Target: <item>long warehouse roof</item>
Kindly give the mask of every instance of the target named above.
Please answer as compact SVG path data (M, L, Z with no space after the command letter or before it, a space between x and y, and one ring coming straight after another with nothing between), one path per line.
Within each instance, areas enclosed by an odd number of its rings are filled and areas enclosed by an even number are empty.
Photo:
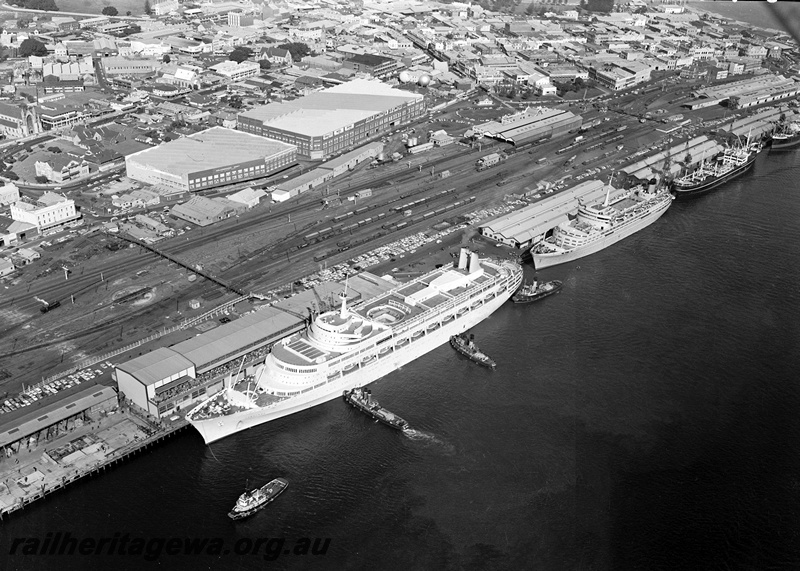
M210 364L215 363L227 355L238 352L271 339L285 336L284 331L302 324L303 319L299 317L271 307L267 307L253 312L242 317L197 336L172 346L173 350L181 354L195 365L198 370Z

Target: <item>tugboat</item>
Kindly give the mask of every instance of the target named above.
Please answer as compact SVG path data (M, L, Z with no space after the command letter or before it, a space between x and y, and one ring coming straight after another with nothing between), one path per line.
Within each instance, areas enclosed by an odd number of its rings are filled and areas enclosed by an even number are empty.
M479 349L474 343L474 335L470 335L464 334L455 335L450 338L450 343L453 348L460 353L475 362L483 366L494 369L496 365L495 361L479 350Z
M563 283L557 280L541 283L534 276L534 280L531 284L524 283L521 287L512 297L512 303L521 304L531 303L553 294L557 293L562 289Z
M391 412L381 407L379 403L371 397L371 390L361 387L357 387L343 393L343 397L344 401L380 422L392 428L399 430L405 430L409 428L408 422Z
M281 493L288 487L288 481L282 478L276 478L271 481L262 487L243 493L238 499L235 505L228 515L232 520L239 520L254 514L276 498Z

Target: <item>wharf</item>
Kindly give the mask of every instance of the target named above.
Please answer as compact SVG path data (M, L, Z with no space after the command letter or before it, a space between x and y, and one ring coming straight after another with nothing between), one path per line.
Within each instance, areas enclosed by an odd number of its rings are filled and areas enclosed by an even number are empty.
M124 406L115 411L83 425L56 439L29 450L23 450L11 457L0 457L0 520L13 513L73 483L95 475L174 435L188 426L184 418L157 423L129 407Z

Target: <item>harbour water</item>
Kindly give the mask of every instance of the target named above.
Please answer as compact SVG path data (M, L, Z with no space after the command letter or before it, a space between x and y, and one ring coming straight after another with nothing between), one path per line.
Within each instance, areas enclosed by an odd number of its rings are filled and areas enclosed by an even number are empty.
M31 507L1 524L0 569L265 569L592 569L597 570L800 569L800 382L800 152L760 155L753 171L705 196L673 205L658 222L599 254L540 272L540 278L564 280L562 293L531 305L507 304L474 330L478 344L499 363L495 371L474 366L446 345L370 386L376 398L416 429L409 436L382 426L338 400L204 446L198 434L188 431L130 462ZM221 538L230 554L161 556L152 563L137 555L8 556L14 537L45 537L47 533L70 532L73 537ZM281 476L291 485L274 503L247 520L233 524L225 515L243 490ZM284 537L287 549L302 537L331 539L326 555L275 554L277 559L265 563L264 548L256 555L234 555L236 541Z

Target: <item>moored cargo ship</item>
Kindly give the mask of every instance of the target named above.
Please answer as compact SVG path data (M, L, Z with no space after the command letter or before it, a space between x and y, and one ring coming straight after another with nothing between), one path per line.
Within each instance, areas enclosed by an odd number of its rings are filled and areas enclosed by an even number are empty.
M696 196L708 192L748 171L753 165L757 156L761 149L760 143L753 143L749 142L745 144L738 144L727 148L710 163L704 162L696 169L680 178L675 179L672 184L672 192L678 199Z
M771 150L788 150L800 146L800 122L792 122L783 126L772 135Z
M263 364L256 369L254 386L227 386L189 412L186 418L199 431L207 444L243 430L322 404L357 386L363 387L444 344L453 336L470 329L493 313L516 291L522 280L522 269L516 261L482 258L462 247L456 266L437 269L348 307L346 293L341 294L341 309L313 315L306 329L275 344Z

